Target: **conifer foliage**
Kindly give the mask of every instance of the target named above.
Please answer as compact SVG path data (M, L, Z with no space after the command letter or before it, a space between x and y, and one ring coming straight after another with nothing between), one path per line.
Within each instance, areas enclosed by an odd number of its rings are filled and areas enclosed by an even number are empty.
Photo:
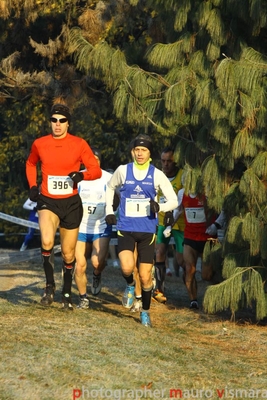
M176 144L176 161L186 170L186 191L198 191L206 194L209 207L218 213L223 209L227 216L227 228L221 251L223 262L222 274L224 281L207 289L204 306L208 313L230 308L233 313L241 307L256 305L256 315L259 320L267 315L265 299L266 255L266 158L266 83L267 61L266 55L267 23L267 4L260 1L238 1L227 0L193 1L188 0L174 1L159 0L145 2L150 12L150 21L146 33L150 40L138 65L128 62L130 58L124 48L117 48L106 40L93 47L83 41L83 33L75 28L69 33L78 67L104 80L109 89L114 92L113 101L115 114L130 124L152 130L169 138ZM142 2L131 2L134 13ZM163 41L157 42L156 37L161 37Z
M209 209L219 214L223 208L227 217L225 240L210 247L205 256L222 263L223 282L209 287L206 292L204 306L209 313L229 308L234 312L242 307L255 306L257 319L267 316L265 289L267 249L267 214L266 205L267 155L266 144L267 101L266 97L267 75L267 2L260 0L130 0L83 2L74 1L56 3L46 0L32 8L27 2L17 2L12 8L9 1L1 1L1 42L10 47L5 52L1 66L1 100L9 98L23 99L28 95L44 99L60 98L69 99L74 108L93 98L96 105L100 99L95 95L90 96L89 92L99 93L99 88L111 100L113 117L131 132L145 131L153 136L156 145L174 143L176 161L186 172L185 185L186 191L197 191L207 195ZM28 39L24 31L24 45L18 50L12 41L5 39L3 32L14 15L20 26L27 27ZM46 41L36 35L36 27L45 21L47 28ZM25 63L29 54L33 55L32 63ZM29 51L24 55L26 45ZM15 82L15 88L9 82Z

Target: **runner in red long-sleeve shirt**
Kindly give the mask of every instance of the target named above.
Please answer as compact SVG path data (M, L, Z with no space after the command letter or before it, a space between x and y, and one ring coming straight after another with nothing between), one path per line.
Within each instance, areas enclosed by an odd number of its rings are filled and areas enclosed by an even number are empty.
M83 210L81 200L78 193L77 184L82 180L92 180L100 178L102 173L90 147L84 139L72 135L67 131L71 120L69 108L62 104L55 104L51 110L51 123L52 133L46 136L37 139L33 142L30 154L26 162L26 173L30 189L30 199L37 202L37 206L41 236L41 250L46 280L46 287L40 303L47 306L53 303L55 291L54 270L54 242L57 229L59 227L63 265L62 309L67 310L73 310L71 295L72 280L75 263L75 248L77 240L79 227L82 217ZM39 163L41 167L42 181L39 192L37 185L37 167ZM87 171L79 172L82 163Z

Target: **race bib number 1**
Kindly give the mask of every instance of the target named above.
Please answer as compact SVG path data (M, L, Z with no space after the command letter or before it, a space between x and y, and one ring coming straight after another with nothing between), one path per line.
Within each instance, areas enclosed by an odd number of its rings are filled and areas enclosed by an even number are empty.
M146 217L150 215L150 207L149 200L151 200L147 198L143 199L136 199L126 198L125 211L125 215L128 217Z
M50 194L57 195L63 195L72 194L73 192L73 182L71 178L67 176L50 176L49 174L48 179L48 191Z

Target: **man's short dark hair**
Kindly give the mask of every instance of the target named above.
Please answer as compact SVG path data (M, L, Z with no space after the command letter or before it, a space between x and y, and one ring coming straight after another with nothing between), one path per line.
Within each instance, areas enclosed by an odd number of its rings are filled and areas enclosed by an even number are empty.
M168 146L164 148L161 153L167 153L171 152L174 153L174 148L172 146Z

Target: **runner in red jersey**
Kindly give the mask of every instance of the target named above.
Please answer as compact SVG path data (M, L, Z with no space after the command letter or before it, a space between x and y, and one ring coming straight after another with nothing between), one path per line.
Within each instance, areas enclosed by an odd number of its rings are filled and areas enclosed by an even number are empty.
M175 218L184 211L185 217L184 243L183 254L185 266L184 273L184 280L190 299L190 308L195 309L199 309L197 298L197 283L195 278L196 268L198 257L202 257L205 244L210 235L206 233L209 223L208 225L205 209L205 197L192 194L185 195L183 188L178 193L178 212L173 213ZM213 273L212 266L203 262L202 263L201 273L203 281L204 280L210 281ZM214 222L215 218L210 222Z
M92 180L100 178L102 173L98 163L90 147L84 139L72 135L67 131L71 120L69 108L62 104L55 104L51 110L51 123L52 133L46 136L37 139L33 142L30 154L26 162L26 173L30 189L29 199L37 202L41 240L41 248L43 263L46 279L46 286L44 294L41 300L41 304L48 306L53 302L55 292L54 269L54 242L57 229L59 227L63 265L62 309L67 310L73 310L71 295L72 280L75 263L75 248L77 240L79 227L82 217L83 210L81 201L76 185L82 180ZM40 163L42 179L39 193L37 185L37 167ZM82 163L87 171L79 172Z
M210 235L206 234L207 224L204 204L205 200L204 197L198 197L195 195L187 195L183 194L182 205L184 209L186 222L184 233L184 239L187 239L199 242L201 242L201 246L204 250L204 246L206 241Z

